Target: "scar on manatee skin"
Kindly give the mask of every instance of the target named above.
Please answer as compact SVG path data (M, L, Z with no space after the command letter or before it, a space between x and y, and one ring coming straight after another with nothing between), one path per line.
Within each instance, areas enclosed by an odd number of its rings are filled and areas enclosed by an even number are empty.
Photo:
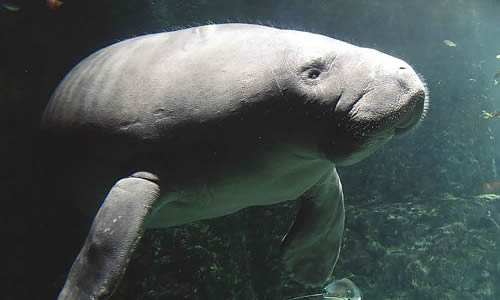
M279 91L282 96L284 95L283 91L278 80L277 79L277 75L276 75L274 70L271 71L271 72L273 76L273 80L278 88Z
M126 122L121 122L120 125L120 130L124 131L129 130L132 126L139 125L142 123L138 120L132 120L134 121Z
M156 109L153 113L156 117L160 117L164 115L165 111L165 109L163 108L160 108Z

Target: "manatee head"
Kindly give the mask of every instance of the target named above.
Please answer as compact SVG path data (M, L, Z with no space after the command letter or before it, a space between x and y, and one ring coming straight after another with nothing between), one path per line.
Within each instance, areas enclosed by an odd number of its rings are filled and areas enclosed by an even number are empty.
M295 54L294 59L298 67L296 71L296 92L304 97L308 112L321 122L320 134L318 142L320 152L328 159L339 165L346 165L354 163L366 157L381 145L396 135L404 133L415 127L424 116L428 106L428 92L424 83L414 70L404 61L373 49L357 47L340 41L320 36L309 35L301 41L308 46L301 47L302 51Z
M412 68L408 64L401 60L371 49L359 48L360 50L338 56L339 72L345 74L342 81L338 83L341 89L335 108L335 123L332 130L336 132L336 138L329 141L326 135L324 146L330 159L341 164L350 164L365 158L379 146L394 136L404 133L415 127L424 116L428 106L428 93L424 84Z

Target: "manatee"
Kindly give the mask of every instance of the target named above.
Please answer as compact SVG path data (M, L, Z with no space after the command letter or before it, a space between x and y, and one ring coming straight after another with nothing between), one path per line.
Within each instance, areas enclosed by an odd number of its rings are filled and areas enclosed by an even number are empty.
M339 255L344 227L344 203L341 183L335 167L352 164L364 158L393 137L408 131L423 119L428 103L426 87L414 70L404 61L371 49L359 47L318 34L246 24L218 24L141 36L119 42L96 52L76 65L56 88L43 115L41 124L48 165L43 193L61 205L69 203L93 220L89 233L71 269L58 299L108 299L115 290L144 231L150 228L165 228L229 214L251 206L272 204L298 199L301 205L295 220L282 242L281 249L284 270L296 281L310 285L322 285L331 275Z

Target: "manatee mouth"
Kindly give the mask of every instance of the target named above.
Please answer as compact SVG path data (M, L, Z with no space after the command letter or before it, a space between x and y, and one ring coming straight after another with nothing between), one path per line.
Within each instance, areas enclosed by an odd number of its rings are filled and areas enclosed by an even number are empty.
M388 98L378 94L376 90L370 90L359 97L349 108L346 116L341 123L347 131L358 137L373 137L383 133L391 135L400 135L405 133L416 127L425 116L428 106L428 98L425 90L421 90L403 95L397 101L387 100ZM390 105L391 102L397 103L394 105Z
M394 127L394 135L400 135L406 133L417 126L424 118L426 114L428 107L428 100L427 95L425 91L418 91L412 95L405 106L399 114L399 122L396 123Z
M338 165L349 165L363 159L394 136L404 134L417 127L426 114L429 104L427 88L423 87L407 91L394 98L394 93L383 89L381 90L373 89L358 96L349 105L345 105L338 110L347 112L335 123L335 139L326 146L328 157ZM338 102L342 103L343 94Z

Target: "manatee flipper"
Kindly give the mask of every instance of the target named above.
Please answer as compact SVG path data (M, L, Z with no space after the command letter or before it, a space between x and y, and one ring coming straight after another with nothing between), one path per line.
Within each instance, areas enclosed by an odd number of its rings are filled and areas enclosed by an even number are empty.
M57 300L85 300L90 299L97 300L108 299L115 290L125 271L132 255L144 231L144 223L152 208L159 196L160 190L157 177L151 173L139 172L131 176L120 180L113 186L99 210L94 220L83 247L72 266L64 286Z
M283 240L281 245L282 257L285 267L293 279L304 284L313 285L322 285L332 273L338 258L341 244L345 218L342 187L336 170L333 168L299 198L301 202L295 221Z

